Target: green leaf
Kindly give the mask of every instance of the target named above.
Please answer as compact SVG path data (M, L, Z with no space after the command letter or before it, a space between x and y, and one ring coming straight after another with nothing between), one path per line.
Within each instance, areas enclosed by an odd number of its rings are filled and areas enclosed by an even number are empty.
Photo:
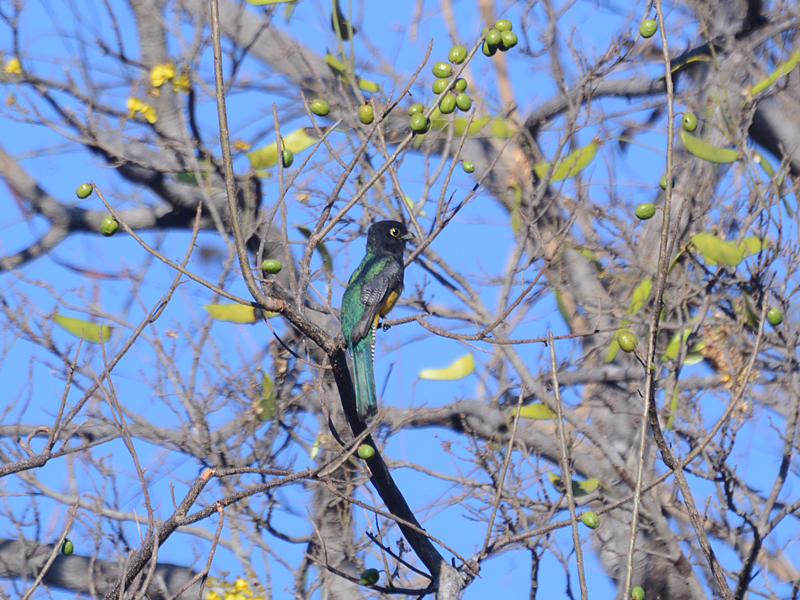
M293 3L297 0L247 0L248 3L255 6L268 5L284 3Z
M588 145L578 149L556 164L553 170L551 181L556 182L571 178L575 176L592 162L597 153L598 145L596 139ZM534 166L534 171L539 179L543 179L551 163L541 163Z
M57 313L51 318L54 322L69 333L87 342L96 343L107 342L111 336L112 328L105 325L100 326L87 321L71 317L64 316Z
M735 149L721 148L700 139L681 129L679 132L687 151L700 158L713 163L724 164L735 162L738 158L738 153Z
M634 290L631 298L631 302L627 313L632 316L637 314L649 297L652 289L652 278L645 278Z
M332 258L324 242L320 241L316 246L316 250L319 254L323 264L323 268L330 274L332 271ZM308 240L311 236L311 232L306 226L297 226L297 230L301 232Z
M504 140L512 138L516 133L516 129L511 121L507 119L497 118L492 120L491 129L493 136L499 139Z
M778 66L776 70L768 76L757 83L750 89L750 94L754 96L763 91L778 81L782 77L790 72L800 61L800 50L792 55L787 61Z
M620 350L620 347L618 342L615 337L612 341L610 345L606 355L603 362L608 363L613 362Z
M300 128L283 137L283 148L297 154L317 143L316 132L313 128ZM246 155L251 165L254 170L261 170L272 167L278 164L278 150L277 141L267 146L250 152Z
M571 332L572 330L572 322L571 315L566 304L564 302L563 298L563 294L559 288L554 288L554 295L558 310Z
M426 369L421 371L418 376L421 379L432 380L449 381L461 379L467 376L473 372L475 368L475 362L472 354L470 353L455 360L452 364L447 367L439 369Z
M522 219L520 211L522 196L521 186L518 184L513 184L507 188L512 190L514 195L513 206L511 209L511 226L512 230L515 234L519 232L522 226Z
M176 178L181 182L190 185L197 185L197 179L194 171L188 171L186 172L181 172L176 174ZM199 161L199 171L202 179L207 180L212 169L211 163L210 159L203 159Z

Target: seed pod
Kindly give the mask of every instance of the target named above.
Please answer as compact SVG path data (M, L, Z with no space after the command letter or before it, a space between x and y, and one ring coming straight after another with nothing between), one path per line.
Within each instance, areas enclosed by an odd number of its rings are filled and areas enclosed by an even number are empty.
M472 101L471 97L464 93L460 93L456 98L456 104L459 109L464 112L469 111L472 106Z
M375 456L375 449L371 446L367 444L363 444L359 446L357 452L358 456L363 459L370 459Z
M460 45L456 45L451 48L449 52L448 57L450 61L456 64L461 64L465 60L468 53L466 48Z
M653 203L648 202L646 203L641 203L636 207L635 212L636 217L642 220L647 220L653 217L655 213L655 208Z
M650 38L656 33L657 29L657 22L651 19L646 19L641 23L640 28L640 35L644 38Z
M507 51L514 47L518 44L518 39L516 35L511 31L504 31L501 35L501 43L499 47L500 51Z
M65 538L63 542L60 550L62 554L68 556L72 554L74 550L74 544L69 538Z
M442 114L450 114L455 110L457 101L456 96L450 93L444 95L439 105L439 109Z
M367 125L371 124L374 120L374 111L373 107L369 104L365 104L360 106L358 112L360 121L364 124Z
M581 520L585 525L591 529L596 529L600 524L600 518L594 511L589 511L582 514Z
M93 191L93 187L88 183L80 184L76 190L76 194L80 199L84 199L91 195Z
M282 268L282 265L280 261L275 259L265 259L262 263L261 267L263 271L269 274L276 274L280 272Z
M415 133L424 133L428 130L430 123L428 119L421 113L418 113L411 116L409 123L411 130Z
M617 340L620 347L624 352L632 352L636 345L637 341L636 336L631 332L627 331L620 334Z
M119 224L113 216L107 215L101 222L100 230L101 234L107 237L113 236L117 232L119 228Z
M782 324L783 318L781 311L777 307L773 307L768 310L767 315L767 320L772 326L776 326Z
M378 582L380 578L380 574L377 569L371 568L373 569L368 569L363 572L360 577L361 583L365 585L370 586L374 585Z
M440 61L435 63L432 68L432 71L435 76L439 78L445 78L450 76L452 72L452 66L448 63Z
M502 40L502 36L501 32L494 28L490 28L486 33L485 42L491 47L495 47L499 46Z
M440 94L447 89L449 85L449 81L444 78L439 78L434 81L432 85L432 90L434 94Z

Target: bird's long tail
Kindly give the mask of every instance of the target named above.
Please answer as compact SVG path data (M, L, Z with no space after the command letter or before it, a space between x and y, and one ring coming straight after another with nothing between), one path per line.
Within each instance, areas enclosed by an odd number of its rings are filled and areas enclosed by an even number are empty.
M373 368L373 349L368 336L357 344L352 350L357 411L360 419L364 421L366 416L377 412L377 401Z

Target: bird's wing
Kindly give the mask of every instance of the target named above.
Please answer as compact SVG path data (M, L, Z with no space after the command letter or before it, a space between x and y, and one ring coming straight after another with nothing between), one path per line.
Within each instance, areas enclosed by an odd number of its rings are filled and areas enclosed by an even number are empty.
M375 319L381 310L391 291L403 283L403 268L402 263L390 257L379 269L376 274L361 285L360 299L365 311L355 326L351 335L352 344L356 343L368 335L373 325Z

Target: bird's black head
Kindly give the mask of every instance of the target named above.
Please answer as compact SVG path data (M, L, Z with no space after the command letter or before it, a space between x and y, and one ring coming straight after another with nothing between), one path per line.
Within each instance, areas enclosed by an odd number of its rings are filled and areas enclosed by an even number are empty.
M388 253L402 255L405 249L406 242L415 238L403 223L396 221L382 221L373 224L368 231L367 247L367 251L378 254Z

